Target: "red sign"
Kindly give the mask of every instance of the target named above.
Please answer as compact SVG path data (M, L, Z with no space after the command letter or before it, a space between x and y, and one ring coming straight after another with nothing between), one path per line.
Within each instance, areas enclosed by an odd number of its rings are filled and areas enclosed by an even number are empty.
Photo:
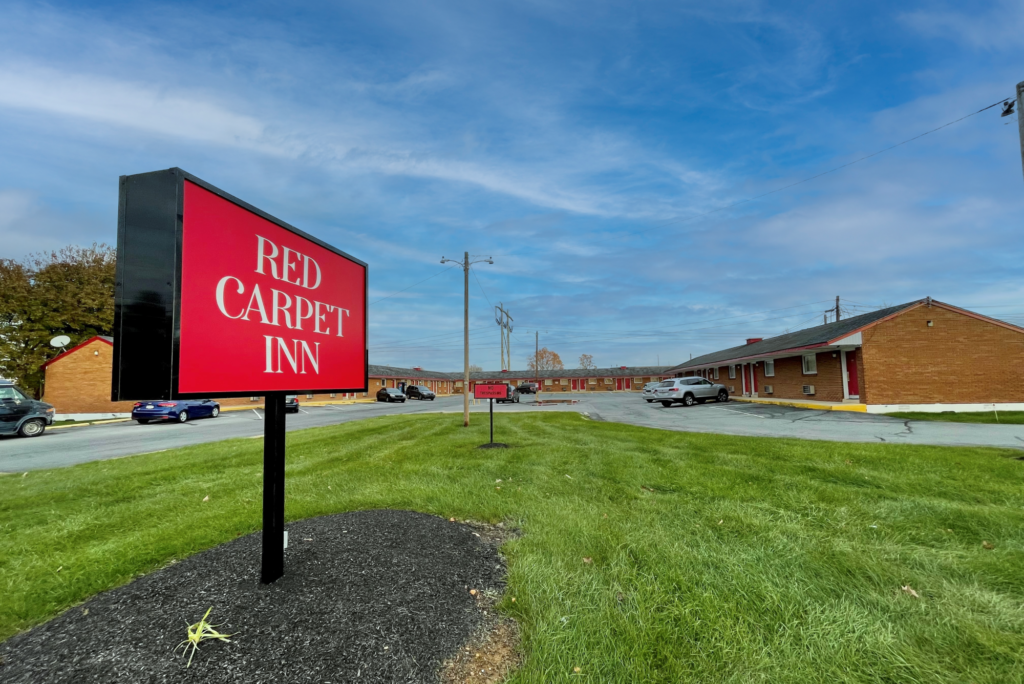
M365 267L185 179L183 202L178 391L182 394L311 390L363 387L365 378L366 320Z
M508 395L508 385L504 384L476 384L474 387L474 398L481 399L505 399Z

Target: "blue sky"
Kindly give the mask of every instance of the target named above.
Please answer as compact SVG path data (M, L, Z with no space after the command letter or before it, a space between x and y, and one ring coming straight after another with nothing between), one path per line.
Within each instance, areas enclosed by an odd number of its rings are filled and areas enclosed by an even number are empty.
M339 3L150 3L1 3L0 23L0 257L14 258L71 243L115 242L117 176L178 166L369 262L371 362L452 370L461 366L462 272L440 265L441 256L493 255L495 265L478 264L471 279L471 363L499 367L499 340L491 306L503 301L515 318L513 366L521 369L533 348L534 332L572 368L586 352L601 366L678 363L693 355L813 324L837 294L855 310L928 296L1024 323L1021 234L1024 189L1016 126L994 109L865 162L752 202L731 205L858 158L1013 95L1016 82L1024 79L1024 3L672 2L375 2Z

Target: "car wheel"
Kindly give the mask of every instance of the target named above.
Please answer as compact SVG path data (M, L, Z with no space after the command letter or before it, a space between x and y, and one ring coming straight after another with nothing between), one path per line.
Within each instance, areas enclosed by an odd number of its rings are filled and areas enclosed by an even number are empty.
M670 407L672 403L671 401L661 401L660 403L666 408Z
M719 403L724 403L728 401L728 392L725 390L721 390L716 398Z
M186 423L189 418L188 413L185 409L179 414L177 419L179 423Z
M686 394L683 399L683 404L688 407L692 406L696 403L695 398L692 394Z
M36 437L42 435L45 430L45 423L43 420L33 419L23 423L18 430L18 435L22 437Z
M136 421L140 424L145 425L149 423L151 421L148 419L139 419Z
M431 397L430 399L432 402L435 398L436 397Z
M654 400L652 399L646 399L647 403L653 403Z
M214 407L211 413L211 417L215 418L219 416L220 411L219 407Z

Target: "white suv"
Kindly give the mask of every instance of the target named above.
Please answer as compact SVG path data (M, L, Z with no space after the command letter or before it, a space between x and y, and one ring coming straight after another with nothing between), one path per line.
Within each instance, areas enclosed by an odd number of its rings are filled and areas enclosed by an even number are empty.
M660 383L654 390L654 401L659 401L664 407L668 407L675 403L681 403L688 407L712 399L721 402L728 401L728 391L724 385L714 383L701 377L685 377L667 380Z

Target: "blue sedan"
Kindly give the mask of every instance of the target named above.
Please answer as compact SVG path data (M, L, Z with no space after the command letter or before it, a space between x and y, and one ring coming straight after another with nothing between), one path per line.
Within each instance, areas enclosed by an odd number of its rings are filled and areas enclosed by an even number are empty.
M208 417L217 417L220 412L220 405L215 401L208 399L200 400L161 400L135 403L131 415L132 419L137 421L141 424L146 424L152 421L173 421L184 423L193 418Z

